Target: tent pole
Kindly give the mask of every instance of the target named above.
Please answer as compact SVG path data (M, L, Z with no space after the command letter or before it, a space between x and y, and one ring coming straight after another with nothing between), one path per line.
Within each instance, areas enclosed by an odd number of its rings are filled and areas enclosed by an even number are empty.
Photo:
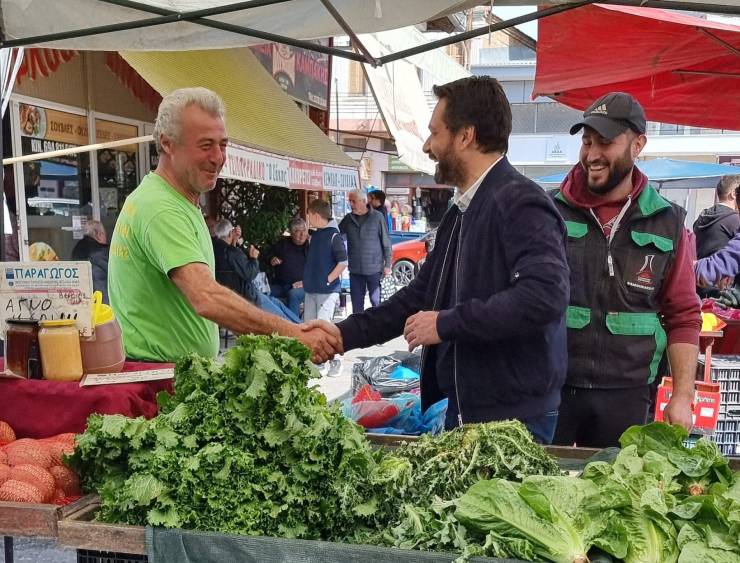
M367 63L374 67L378 66L377 59L371 55L371 54L361 41L357 35L335 7L330 0L320 0L326 9L345 32L350 37L352 42L363 55Z
M361 54L315 43L308 41L290 38L266 32L201 17L194 17L187 20L199 25L265 40L265 41L279 43L352 60L360 62L367 62ZM172 16L178 13L174 11L149 5L133 0L98 0L98 1L118 6L130 8L162 16ZM218 8L219 13L228 13L263 6L287 2L292 0L255 0L251 2L243 2ZM187 12L191 14L196 12ZM202 12L206 10L198 10Z
M274 34L207 19L203 16L218 15L238 11L255 6L253 2L247 1L216 7L181 13L176 11L153 8L142 4L140 8L137 3L123 0L97 0L103 2L120 5L125 1L125 7L132 7L137 4L137 9L151 13L160 14L156 17L139 20L89 28L9 40L0 42L0 48L34 45L49 42L150 27L167 24L186 21L242 35L259 38L269 42L276 42L349 59L365 62L365 58L361 54L325 46L307 41L290 38ZM263 0L262 4L284 2L290 0ZM165 16L160 13L165 11Z
M494 24L458 34L439 40L431 42L384 56L380 57L377 61L381 65L435 49L453 44L487 34L491 32L498 31L545 17L576 9L594 3L598 0L586 0L576 3L555 6L527 14Z

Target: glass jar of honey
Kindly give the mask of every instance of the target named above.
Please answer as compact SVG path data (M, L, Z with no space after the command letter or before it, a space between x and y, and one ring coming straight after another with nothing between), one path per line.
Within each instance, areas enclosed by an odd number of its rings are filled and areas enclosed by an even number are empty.
M49 321L41 321L38 338L40 347L43 375L45 379L59 381L79 381L83 374L79 333L74 320L51 320Z
M39 361L39 348L38 337L39 327L37 321L28 319L8 319L5 340L5 371L17 377L28 378L40 378Z

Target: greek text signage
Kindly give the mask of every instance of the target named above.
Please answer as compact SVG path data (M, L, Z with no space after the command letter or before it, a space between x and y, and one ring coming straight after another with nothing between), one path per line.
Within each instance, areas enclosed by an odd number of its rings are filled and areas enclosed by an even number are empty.
M1 262L2 274L0 278L0 331L5 334L7 319L55 320L62 319L74 319L82 336L92 336L92 283L91 266L89 262Z
M325 165L313 162L284 158L230 143L227 149L226 162L220 174L225 178L258 183L294 189L340 191L347 191L359 188L358 169Z

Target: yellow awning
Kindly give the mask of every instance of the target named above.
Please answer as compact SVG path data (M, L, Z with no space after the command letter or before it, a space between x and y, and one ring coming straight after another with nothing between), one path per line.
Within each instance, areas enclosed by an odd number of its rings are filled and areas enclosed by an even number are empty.
M178 88L200 86L213 90L222 97L226 108L226 125L230 139L235 143L277 155L317 163L357 168L357 163L347 155L304 114L264 68L248 48L217 50L168 52L121 52L122 57L160 94L165 95Z

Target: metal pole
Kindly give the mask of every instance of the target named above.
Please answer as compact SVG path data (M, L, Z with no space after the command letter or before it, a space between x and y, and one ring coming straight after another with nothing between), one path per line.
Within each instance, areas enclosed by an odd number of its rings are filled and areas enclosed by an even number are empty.
M5 563L14 563L14 555L13 536L4 536L4 553Z
M251 7L252 2L247 1L228 5L182 13L166 9L167 14L152 18L102 26L10 40L0 42L0 47L16 47L49 42L150 27L184 21L231 32L237 34L262 39L269 42L275 42L355 60L365 63L365 58L358 53L336 49L306 41L286 37L270 33L207 19L203 16L218 15L238 11ZM137 9L151 13L160 13L164 10L144 5L138 6L136 2L126 2L127 8L131 5L137 5ZM98 1L121 5L121 0L98 0ZM272 0L272 3L284 2L290 0Z
M321 0L321 2L334 19L351 39L352 42L363 55L367 63L374 67L378 67L377 59L371 55L371 54L360 40L357 35L329 0Z
M595 3L598 0L584 0L584 1L572 4L562 5L552 7L487 26L466 32L460 33L450 37L428 43L387 55L381 56L378 60L378 64L381 65L425 52L435 49L453 44L487 34L494 31L498 31L524 23L537 20L541 18L575 9Z
M207 27L265 40L265 41L286 44L295 47L358 61L359 62L367 62L361 54L311 42L282 36L254 29L200 17L190 18L189 16L186 20ZM113 5L135 9L145 12L165 16L172 16L178 13L168 9L152 6L131 0L97 0ZM234 4L218 8L218 14L225 13L286 2L291 0L262 0L258 1ZM235 5L240 7L235 9ZM191 14L196 12L187 12ZM199 10L203 12L207 10Z

